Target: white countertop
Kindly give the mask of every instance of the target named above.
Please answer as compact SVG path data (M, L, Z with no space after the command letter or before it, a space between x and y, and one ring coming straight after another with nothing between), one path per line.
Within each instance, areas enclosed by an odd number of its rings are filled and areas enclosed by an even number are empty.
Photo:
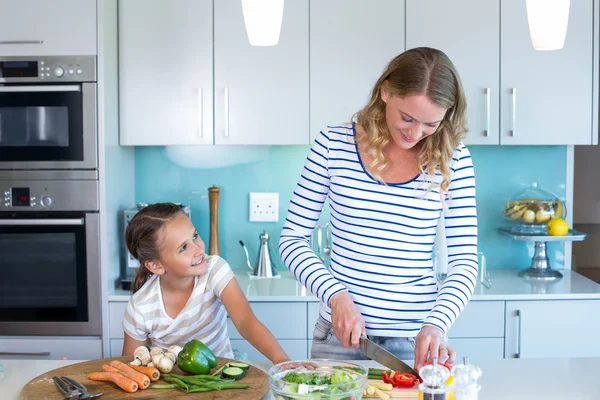
M600 396L600 358L576 358L574 359L512 359L480 361L474 360L470 361L481 368L483 372L480 382L482 388L478 399L488 400L598 400ZM0 391L2 400L17 400L22 387L33 378L50 370L75 363L80 361L48 361L0 360L0 365L4 366L4 372L0 372ZM267 362L251 362L256 366L266 371L271 364ZM370 361L359 361L358 364L369 367L380 367L377 363ZM267 395L262 400L273 400L273 396Z
M517 276L518 270L511 270L494 270L490 271L492 285L490 289L478 284L472 299L474 301L538 300L593 299L600 299L600 284L569 270L562 270L564 277L555 283L537 282L529 283ZM258 302L318 302L317 298L300 283L289 270L280 271L280 277L272 279L255 279L250 277L247 271L234 271L236 278L249 301ZM130 291L116 290L108 295L108 301L129 301Z

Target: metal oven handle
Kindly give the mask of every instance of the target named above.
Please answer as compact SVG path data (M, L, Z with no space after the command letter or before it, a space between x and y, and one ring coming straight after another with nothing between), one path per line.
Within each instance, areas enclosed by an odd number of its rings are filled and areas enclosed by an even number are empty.
M51 353L47 351L43 351L41 352L0 352L0 356L49 356L52 354Z
M84 225L84 218L76 218L74 219L0 219L0 226L45 226L68 225L72 226L75 225Z
M81 91L81 87L78 85L67 85L53 86L49 85L45 86L37 86L34 85L30 86L0 86L0 92L77 92Z

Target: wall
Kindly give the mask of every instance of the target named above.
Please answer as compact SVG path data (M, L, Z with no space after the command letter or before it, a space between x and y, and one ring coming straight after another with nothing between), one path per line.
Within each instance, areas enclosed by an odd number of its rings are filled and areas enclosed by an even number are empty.
M213 184L221 188L219 215L219 228L221 255L226 258L235 269L244 268L245 262L238 240L243 240L248 247L253 262L257 251L259 234L264 228L271 236L271 247L276 251L279 234L285 218L288 204L308 151L308 146L298 146L188 147L185 152L178 152L162 147L138 147L135 151L135 200L146 202L173 201L192 205L192 220L204 240L208 239L208 190ZM523 268L529 266L533 247L523 242L517 242L498 233L497 228L508 223L500 216L504 202L535 181L541 187L556 193L561 198L565 198L566 166L566 146L470 146L476 171L480 242L479 250L488 256L488 269L507 268ZM279 223L248 222L249 191L271 191L280 193ZM564 245L551 243L548 249L553 267L561 268L561 262L564 258ZM215 167L208 169L193 168L200 164Z

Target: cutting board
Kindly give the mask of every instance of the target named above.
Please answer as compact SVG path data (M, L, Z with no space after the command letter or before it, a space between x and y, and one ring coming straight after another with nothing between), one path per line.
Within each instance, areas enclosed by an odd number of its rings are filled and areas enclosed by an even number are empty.
M64 396L55 385L52 380L52 376L67 376L81 383L87 387L90 393L97 393L101 392L105 394L97 399L102 400L133 399L145 400L154 399L220 400L236 399L261 399L269 390L268 377L266 373L256 367L250 366L245 377L237 381L249 385L248 389L233 389L200 393L193 393L187 394L179 389L151 389L139 390L134 393L127 393L111 382L100 382L88 380L87 374L98 371L102 371L102 365L114 360L118 360L126 363L131 361L131 357L116 357L83 362L59 368L48 372L33 379L24 386L20 396L20 400L62 400ZM223 358L218 358L218 367L234 360ZM183 374L176 366L172 373ZM163 384L168 383L161 379L155 383Z
M418 382L411 388L394 388L390 391L381 391L384 393L389 395L392 399L396 398L413 399L418 399ZM366 395L362 397L367 399L374 398L380 398L376 393L371 395ZM375 382L383 383L383 380L368 380Z

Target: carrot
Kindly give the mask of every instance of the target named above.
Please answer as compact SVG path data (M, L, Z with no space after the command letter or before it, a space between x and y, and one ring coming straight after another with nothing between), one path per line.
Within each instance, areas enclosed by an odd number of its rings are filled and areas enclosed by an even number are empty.
M140 389L145 389L149 387L150 383L150 379L146 375L139 373L135 371L134 372L122 371L114 367L107 364L104 364L102 367L103 370L107 372L112 372L120 374L126 377L135 381L139 385Z
M132 369L149 377L153 383L154 382L157 381L160 377L160 373L158 369L150 367L141 366L129 365Z
M138 389L138 384L134 381L124 376L117 373L111 372L93 372L88 375L88 379L95 381L113 382L122 389L127 392L132 393L136 392Z

